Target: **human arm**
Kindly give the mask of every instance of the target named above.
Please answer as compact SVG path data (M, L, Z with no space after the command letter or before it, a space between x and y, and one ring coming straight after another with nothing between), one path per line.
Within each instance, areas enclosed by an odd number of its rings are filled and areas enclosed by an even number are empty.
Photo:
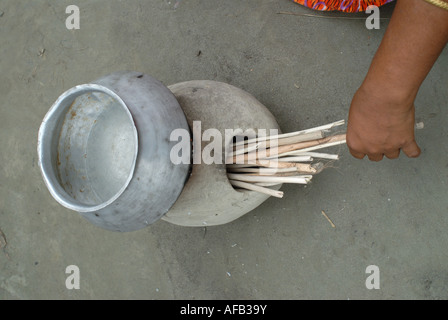
M400 149L409 157L417 157L420 153L420 149L415 141L414 132L415 110L414 101L421 85L448 41L448 11L437 7L422 0L398 0L395 9L382 41L372 61L371 65L363 83L354 95L350 108L347 131L347 144L352 155L357 158L362 159L366 154L371 161L380 161L385 156L392 159L399 157Z

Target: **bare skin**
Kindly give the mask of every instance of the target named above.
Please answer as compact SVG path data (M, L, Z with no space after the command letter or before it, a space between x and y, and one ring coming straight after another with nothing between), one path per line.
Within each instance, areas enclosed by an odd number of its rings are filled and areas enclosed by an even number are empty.
M347 131L347 144L351 153L355 158L362 159L367 155L371 161L380 161L385 156L391 159L399 158L400 150L409 157L418 157L421 152L415 140L414 132L415 110L414 101L421 85L441 53L448 41L448 11L440 8L421 0L398 0L395 9L383 39L373 59L365 80L355 94L350 107Z

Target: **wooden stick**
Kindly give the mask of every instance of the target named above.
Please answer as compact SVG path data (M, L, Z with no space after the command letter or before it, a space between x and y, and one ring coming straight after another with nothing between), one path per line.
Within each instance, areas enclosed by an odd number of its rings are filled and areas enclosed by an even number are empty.
M331 154L314 152L302 152L301 151L300 156L309 156L314 158L323 159L333 160L337 160L339 159L339 155L335 154ZM285 158L283 159L289 159L287 158L289 157ZM280 161L280 158L277 160Z
M283 176L307 174L315 174L320 172L323 168L323 164L319 162L314 164L290 163L291 167L283 168L275 168L271 169L265 168L261 169L257 172L258 171L246 172L239 172L242 173L246 173L250 175L256 175L263 176L267 175L276 176ZM283 169L285 171L279 171Z
M240 164L232 164L230 163L225 166L229 169L238 168L260 167L271 168L288 168L295 167L296 163L279 162L275 160L266 159L262 159L260 160L250 160L250 163Z
M277 161L282 162L309 162L313 161L313 158L311 156L305 155L303 156L290 157L278 158Z
M313 132L308 133L295 136L283 138L277 140L277 146L281 146L286 145L302 142L320 139L324 138L324 136L323 131L317 131ZM269 141L267 141L268 146L266 147L269 147Z
M333 146L344 144L346 143L345 136L346 135L340 135L340 137L336 138L335 139L335 140L340 139L342 139L338 141L334 141L326 143L320 145L312 146L298 150L296 150L279 154L273 157L267 157L264 159L274 159L280 157L295 155L300 155L304 152L313 151L311 150L316 150Z
M257 161L257 164L262 167L271 168L296 168L297 171L304 173L308 173L312 174L317 173L316 169L311 166L310 164L282 162L273 161L269 161L259 160L261 161Z
M301 151L309 151L321 149L333 146L344 144L346 143L345 134L337 136L335 136L335 139L324 144L320 145L318 145L302 149Z
M249 173L268 174L284 173L289 172L295 172L297 173L298 171L296 167L291 167L289 168L238 168L230 169L227 171L234 173Z
M234 156L250 152L258 149L259 145L258 143L252 143L249 145L244 145L246 146L240 145L242 146L237 146L235 151L233 151L233 154Z
M309 164L295 163L295 166L299 172L304 173L308 173L313 174L317 172L315 168L311 165Z
M257 166L256 162L255 164L228 164L226 165L227 169L244 168L252 168L257 167Z
M314 174L318 172L314 167L309 164L290 162L281 162L269 160L257 160L255 164L245 164L241 165L233 164L229 164L226 166L228 171L232 171L235 169L251 168L256 169L260 169L256 167L259 167L277 169L295 168L295 170L304 173L309 173Z
M323 131L316 131L318 132L313 132L301 135L279 139L275 141L272 139L255 143L245 144L234 146L235 150L234 150L232 155L234 156L243 154L258 150L259 149L264 149L297 143L302 142L315 140L324 138Z
M236 174L228 173L227 175L230 180L235 180L249 182L270 182L289 183L306 184L312 179L312 175L306 175L291 177L286 177L264 176L253 176L242 174Z
M282 191L273 190L271 189L245 182L241 181L233 180L229 180L230 182L233 186L255 191L262 193L279 198L282 198L284 194Z
M306 134L312 132L320 131L324 130L328 130L334 127L343 125L345 122L345 120L341 120L335 122L317 127L312 128L304 130L288 133L276 135L256 138L250 139L246 141L241 141L235 144L236 145L240 145L240 144L257 142L266 140L271 139L277 139L295 136L298 135Z
M322 210L322 215L324 215L324 216L329 222L334 229L335 227L335 226L331 219L327 216L325 212Z
M312 173L310 172L304 172L297 171L293 172L289 172L271 173L243 173L249 176L255 176L264 177L268 176L273 177L283 177L300 176L306 173ZM313 173L315 173L314 171Z
M308 141L295 144L287 145L279 147L275 150L273 152L269 152L269 157L287 152L303 149L316 146L321 145L335 141L338 141L338 136L330 136L332 137L328 137L311 141ZM258 155L261 152L257 152ZM267 150L270 151L270 149Z
M255 183L251 183L258 186L268 187L275 186L282 184L283 183L269 182L270 183L264 182L257 182Z
M263 161L263 160L258 162L259 167L243 167L231 165L226 166L229 173L255 173L261 175L266 175L280 173L295 172L303 174L317 174L322 170L323 166L321 163L307 164L301 163L287 162Z
M261 155L259 150L242 155L233 156L226 159L226 163L247 163L251 160L271 158L278 155L287 153L298 150L308 151L313 150L309 148L314 147L321 146L315 149L323 148L334 142L338 142L345 143L346 136L345 134L341 134L320 139L293 144L289 145L281 146L272 151L269 149L264 149Z
M265 141L261 139L266 137L260 137L258 141L249 143L244 142L244 144L240 142L233 145L233 146L241 148L242 146L249 147L256 145L261 148L270 148L272 143L274 147L279 146L302 142L307 141L315 140L324 138L323 131L315 131L317 132L312 132L295 136L283 138L277 139L279 138L274 138L269 136ZM233 154L236 155L236 153Z

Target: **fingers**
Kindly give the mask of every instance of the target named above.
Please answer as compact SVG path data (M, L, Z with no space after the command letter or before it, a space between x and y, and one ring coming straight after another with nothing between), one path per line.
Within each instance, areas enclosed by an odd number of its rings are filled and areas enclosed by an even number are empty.
M349 150L352 156L356 158L362 160L367 154L368 159L371 161L377 162L382 160L384 156L384 154L370 154L359 152L356 151L350 148L349 149ZM388 155L387 157L389 158ZM393 156L392 154L391 156ZM391 157L390 159L392 159Z
M400 153L400 149L392 150L385 152L384 154L380 153L373 153L363 152L357 151L349 147L349 150L352 156L358 159L363 159L367 154L368 160L376 162L381 161L385 156L389 159L395 159L399 158ZM419 147L415 141L413 141L406 145L401 149L406 156L410 158L415 158L417 157L422 153Z
M399 157L400 153L400 149L395 150L391 151L390 151L386 153L385 152L385 156L389 159L397 159Z
M384 155L382 154L367 154L368 157L370 161L378 162L382 160Z
M383 158L384 154L376 153L370 153L366 152L358 151L354 148L349 145L348 144L349 151L353 157L354 157L361 160L367 155L370 161L376 161L374 162L381 161Z
M349 151L353 157L354 157L361 160L362 159L364 158L366 154L364 153L358 152L353 149L349 147Z

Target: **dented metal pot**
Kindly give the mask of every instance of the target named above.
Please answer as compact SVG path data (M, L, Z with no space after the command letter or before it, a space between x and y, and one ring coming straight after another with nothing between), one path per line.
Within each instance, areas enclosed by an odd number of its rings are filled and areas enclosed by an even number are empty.
M190 164L174 165L170 159L170 150L176 142L170 142L170 134L175 129L189 129L184 113L175 97L162 83L147 75L136 72L118 72L106 76L90 83L77 86L68 90L59 97L46 115L41 125L38 136L38 152L39 164L45 183L52 196L63 206L78 212L94 224L105 229L117 231L132 231L140 229L158 220L170 209L180 195L189 174Z

